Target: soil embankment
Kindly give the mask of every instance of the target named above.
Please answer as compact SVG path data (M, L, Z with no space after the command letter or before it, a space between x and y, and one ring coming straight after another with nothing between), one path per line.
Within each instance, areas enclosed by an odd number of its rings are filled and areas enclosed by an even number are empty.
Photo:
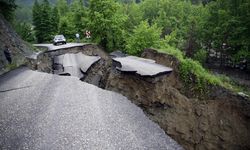
M229 150L242 149L250 149L250 144L247 139L250 139L250 100L237 95L232 92L220 87L211 87L205 99L198 98L195 92L190 89L186 89L180 78L180 74L178 70L179 62L174 56L166 55L150 49L145 51L142 56L145 58L155 59L157 63L173 68L174 72L167 74L158 76L153 78L149 77L142 77L136 74L120 72L113 66L111 58L99 48L93 45L84 45L86 46L66 50L42 53L38 58L38 63L33 67L42 70L40 71L52 72L47 68L52 68L52 63L46 63L55 56L68 52L72 53L81 52L87 55L98 55L102 57L102 59L92 66L88 71L83 81L90 83L105 89L115 91L124 95L136 104L141 107L152 120L156 122L164 129L166 133L172 137L186 149L225 149Z
M173 68L174 70L171 74L151 79L147 79L132 75L129 75L112 71L110 74L106 88L123 94L143 108L150 118L156 122L171 136L187 149L238 149L249 149L250 145L248 141L250 137L250 101L220 87L211 87L209 94L205 99L197 99L195 93L187 92L192 90L185 89L179 77L178 67L179 63L175 57L160 53L153 50L146 50L142 55L143 57L152 59L159 63Z

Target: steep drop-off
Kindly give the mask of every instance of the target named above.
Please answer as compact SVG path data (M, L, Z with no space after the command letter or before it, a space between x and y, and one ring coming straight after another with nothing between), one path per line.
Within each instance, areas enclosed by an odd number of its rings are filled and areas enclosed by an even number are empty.
M144 78L131 74L125 74L112 69L105 88L107 89L121 93L143 108L150 118L156 122L171 136L187 149L197 149L201 150L206 149L225 149L229 150L244 149L250 149L250 144L248 140L250 137L250 100L237 95L221 87L211 87L205 99L194 98L196 97L195 92L190 89L185 89L184 84L180 79L180 73L178 69L179 62L175 57L152 50L148 49L141 56L155 60L157 63L165 65L174 69L172 73L155 78Z
M42 53L38 58L36 68L41 71L51 72L52 62L54 56L66 53L74 53L81 52L87 55L99 55L102 59L89 69L83 81L87 82L108 90L115 91L124 95L129 99L142 108L149 117L163 128L167 134L172 137L186 149L196 149L200 150L207 149L226 149L224 150L250 149L250 144L247 140L250 139L250 100L221 87L215 86L210 86L205 96L201 98L193 89L188 89L180 78L179 67L180 63L176 57L158 52L151 49L145 50L141 57L156 60L157 63L173 68L173 72L168 74L158 76L153 78L149 77L142 77L136 74L130 73L125 73L118 70L112 64L112 59L98 47L94 45L86 45L81 47Z

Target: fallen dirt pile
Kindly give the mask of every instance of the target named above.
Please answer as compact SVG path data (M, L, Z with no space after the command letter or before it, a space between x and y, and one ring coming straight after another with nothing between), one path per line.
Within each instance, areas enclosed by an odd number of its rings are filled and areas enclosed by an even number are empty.
M142 57L154 60L158 63L173 69L173 72L160 75L156 77L143 77L134 73L123 72L116 69L116 67L109 56L99 48L93 45L88 45L81 47L42 54L47 57L39 56L37 68L50 72L50 70L43 66L53 66L50 64L43 63L43 58L47 60L67 52L74 53L81 52L86 55L93 56L99 55L102 58L88 70L84 79L82 80L108 90L115 91L122 94L127 97L136 104L142 108L151 119L159 124L165 131L169 135L173 138L186 149L197 149L201 150L206 149L225 149L229 150L242 149L250 149L250 143L248 142L250 138L250 100L240 96L220 87L211 87L205 99L197 98L197 94L186 88L180 79L180 73L178 69L179 61L173 56L168 55L149 49L142 54Z

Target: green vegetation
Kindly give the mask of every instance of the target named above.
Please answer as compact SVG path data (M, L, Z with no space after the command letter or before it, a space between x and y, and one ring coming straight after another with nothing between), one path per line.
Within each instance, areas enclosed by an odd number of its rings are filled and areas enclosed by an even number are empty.
M181 78L185 85L187 89L192 90L190 91L194 90L195 92L201 94L197 96L203 96L207 94L207 92L209 92L208 88L212 85L213 86L220 86L233 91L238 92L242 91L248 94L250 94L249 90L239 85L234 81L228 77L223 75L214 75L204 68L202 66L199 62L189 58L185 58L184 54L178 49L175 48L168 45L167 47L166 45L157 51L168 54L176 57L180 62L180 64L179 69Z
M140 55L145 48L147 48L157 46L160 38L161 33L161 29L156 26L158 25L149 26L149 25L146 21L142 21L138 26L136 26L132 33L126 40L126 51L128 54L135 55Z
M53 26L55 24L59 24L54 22L59 21L57 20L52 20L53 17L51 17L57 15L52 13L55 11L52 11L51 7L48 1L49 0L43 0L43 1L40 5L36 0L34 4L33 11L33 23L35 27L34 29L35 31L35 35L39 43L46 41L50 41L52 40L54 31L53 30L54 28L58 28Z
M238 65L241 62L250 62L250 0L151 0L92 0L88 1L84 0L71 0L69 4L67 0L59 0L51 5L49 0L36 0L33 6L33 27L23 23L15 28L23 28L23 30L17 30L25 40L32 42L34 35L37 42L50 42L55 34L64 34L68 41L75 41L75 34L78 33L83 41L95 42L101 45L107 51L122 50L133 55L140 55L144 48L150 47L163 50L168 53L174 55L180 60L181 64L180 68L182 79L187 82L187 86L191 82L196 84L196 88L204 92L207 86L211 85L218 85L231 88L229 82L223 78L212 75L201 66L215 53L217 61L222 66L229 64L233 67ZM91 31L91 39L84 39L86 30ZM15 5L12 5L9 10L13 9ZM196 77L194 82L192 76Z
M0 0L0 14L2 14L7 20L11 21L13 18L15 8L16 10L17 5L15 4L15 0L7 0L9 1L4 0Z
M161 29L160 37L162 41L168 35L167 44L182 50L186 56L193 58L197 58L201 61L201 49L205 50L208 54L212 49L217 55L221 55L221 66L227 63L225 59L229 59L235 64L245 59L249 60L250 34L250 1L224 0L219 0L215 1L211 0L142 0L73 0L69 1L65 0L33 0L25 0L21 2L28 6L21 5L16 14L18 18L23 18L23 20L18 20L17 24L24 21L30 24L30 10L29 8L34 1L33 10L33 20L36 42L50 42L52 37L56 34L64 34L69 41L75 41L75 33L80 33L81 38L85 37L85 31L90 30L92 34L92 42L100 43L107 51L111 51L119 49L139 55L142 50L137 45L132 43L133 37L141 22L147 22L150 28L156 26ZM145 37L144 41L140 41L140 45L155 47L155 41L149 42ZM15 7L13 0L8 3L12 7L8 7L11 12ZM25 34L24 31L19 34ZM27 38L28 41L33 38ZM16 0L21 4L20 0Z
M194 60L197 60L200 64L204 65L206 61L208 56L208 52L206 50L202 49L198 50L194 55Z
M170 46L164 47L163 47L158 51L171 55L175 56L180 62L179 70L180 72L181 78L187 87L192 86L194 86L195 90L201 92L202 95L206 90L209 84L214 85L219 85L225 87L227 87L227 85L223 85L225 84L217 77L208 72L206 69L204 69L198 61L195 61L189 58L185 58L182 52L179 50Z
M15 22L14 25L15 28L17 33L21 36L22 39L28 42L32 42L36 39L34 39L34 34L32 30L32 26L28 23L24 22L18 22L20 23Z
M92 41L100 44L108 51L118 50L116 49L124 50L131 54L139 55L145 47L157 47L157 42L164 42L183 51L187 57L198 59L202 64L212 49L217 55L221 55L221 65L226 64L225 58L230 59L235 64L245 59L249 59L249 47L250 39L249 35L250 17L249 9L250 5L250 1L222 0L213 1L211 0L192 0L188 1L178 0L146 0L142 1L128 0L91 0L88 2L81 0L74 0L69 4L64 0L58 0L54 6L48 6L48 0L43 0L41 4L35 3L33 7L33 23L36 37L38 42L48 42L54 34L63 34L71 41L75 41L75 33L80 33L81 38L85 37L85 31L90 30L92 34ZM160 28L160 40L158 38L159 30ZM41 20L44 16L47 20ZM142 32L143 28L147 30ZM41 10L46 7L44 11ZM49 31L45 33L42 31ZM144 27L142 24L144 21Z
M118 12L119 7L118 3L117 3L112 0L92 0L90 1L89 14L89 21L88 26L89 28L92 32L94 41L101 44L106 50L111 51L117 48L122 47L123 41L123 32L124 26L123 28L124 23L127 18L122 14Z

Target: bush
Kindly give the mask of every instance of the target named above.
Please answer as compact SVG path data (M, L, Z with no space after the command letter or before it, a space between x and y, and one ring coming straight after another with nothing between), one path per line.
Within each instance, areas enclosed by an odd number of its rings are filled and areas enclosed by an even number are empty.
M161 29L157 27L157 25L150 26L146 21L142 21L133 31L132 35L126 39L126 51L128 54L135 55L140 55L145 48L156 47L160 40L161 30Z
M203 65L206 61L207 57L208 54L206 50L202 49L198 50L194 55L194 60L198 61L199 63Z

